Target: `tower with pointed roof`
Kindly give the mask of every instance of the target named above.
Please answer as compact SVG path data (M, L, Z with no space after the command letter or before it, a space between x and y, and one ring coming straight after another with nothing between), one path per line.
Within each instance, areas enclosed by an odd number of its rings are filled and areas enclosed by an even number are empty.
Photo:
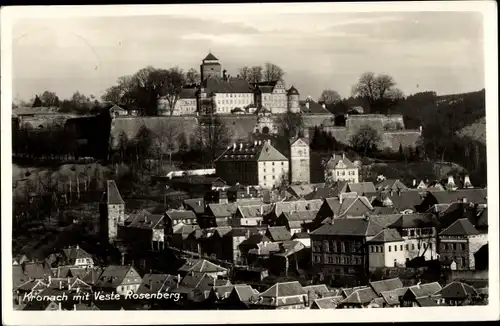
M118 226L124 224L125 218L125 204L119 192L116 184L114 180L108 180L106 190L103 194L99 207L100 215L100 232L102 241L111 243L118 238Z
M300 111L300 96L298 90L293 86L287 91L287 95L288 111L295 113L301 112Z
M218 59L211 53L209 53L202 61L202 63L200 67L200 72L201 80L202 82L206 80L208 78L212 76L221 77L221 66Z

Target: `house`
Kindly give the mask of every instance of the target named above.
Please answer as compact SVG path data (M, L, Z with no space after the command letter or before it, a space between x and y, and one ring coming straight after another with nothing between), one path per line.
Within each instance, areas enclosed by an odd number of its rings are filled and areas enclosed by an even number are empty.
M482 189L477 188L475 189L460 189L452 191L427 191L423 200L417 209L421 212L427 211L431 207L436 204L441 204L458 202L469 203L476 205L482 208L487 207L487 189Z
M187 259L183 266L180 267L178 271L181 273L189 275L196 274L206 274L214 278L222 277L227 275L228 270L207 260L203 259Z
M138 289L142 282L142 279L139 273L131 266L113 265L109 265L103 271L95 285L95 287L104 291L108 291L117 293L121 295L124 295L130 292L135 293Z
M198 102L206 101L209 108L214 114L231 114L232 111L237 108L243 108L254 103L254 96L251 85L249 85L245 79L238 77L230 77L224 69L222 76L212 76L202 81ZM204 113L209 113L205 110L198 110ZM204 103L198 103L199 105Z
M284 226L289 230L292 235L307 230L309 225L315 220L318 210L306 210L304 211L299 211L283 212L278 218L275 223L275 225L280 226Z
M248 185L257 185L268 190L278 185L288 178L289 168L289 163L287 158L271 145L270 141L261 142L256 140L253 144L235 144L226 149L216 160L216 174L228 182L227 183L232 185L238 183Z
M218 259L226 261L233 261L233 244L232 229L229 225L228 227L219 227L213 228L213 232L211 234L207 234L207 240L205 244L204 251L209 255L214 255Z
M244 206L238 206L237 210L232 220L232 226L236 227L249 226L260 226L263 224L264 216L271 209L271 205L267 205Z
M128 111L124 109L117 105L113 105L109 110L110 115L114 118L114 117L121 116L126 116L128 115Z
M396 229L384 229L367 242L369 250L368 256L369 264L369 268L372 269L391 267L405 266L406 260L406 256L404 252L404 240Z
M253 303L253 308L258 309L308 309L308 301L307 294L301 285L297 280L292 282L281 282L277 283L258 295L257 302Z
M278 217L280 217L283 212L304 211L318 211L323 203L323 200L319 199L314 199L312 200L293 200L279 201L274 203L272 211L266 216L269 224L274 224Z
M292 239L292 240L296 240L301 242L306 248L310 248L311 246L311 241L309 233L305 232L301 232L293 234Z
M245 284L237 284L232 287L232 289L224 303L224 308L229 309L248 309L252 303L256 301L258 297L259 293L258 291L254 289L250 286Z
M460 306L470 304L473 299L478 295L478 292L471 286L467 284L459 282L451 282L442 288L439 293L441 297L447 305L454 306Z
M363 308L367 307L371 302L378 297L374 290L369 287L365 287L367 288L358 289L354 291L344 299L337 304L337 309L342 309Z
M440 284L437 282L432 282L434 283L419 284L409 287L405 293L401 298L401 307L412 307L433 306L437 306L441 299L439 293L442 289Z
M178 282L178 277L174 275L164 274L145 274L142 279L142 281L139 287L136 292L138 294L154 293L163 292L167 292L171 289L177 286Z
M230 203L226 204L207 204L206 211L200 219L200 226L207 227L216 226L220 227L221 226L227 226L231 225L233 215L237 212L238 206L236 203Z
M160 214L153 214L145 210L142 210L129 215L125 220L124 224L119 226L119 234L120 238L126 241L133 241L138 248L150 249L156 251L165 249L165 235L166 231L165 224L164 215Z
M346 191L344 192L350 192L355 193L359 196L364 196L365 194L374 193L376 192L376 188L372 182L348 182L346 186Z
M383 291L378 294L384 299L384 306L387 307L392 307L396 308L401 306L401 299L404 294L405 294L408 288L406 287L402 287L388 291Z
M272 114L281 114L287 112L288 104L288 98L286 89L283 81L278 80L276 81L269 81L256 83L253 85L254 87L255 104L259 107L264 107L269 109Z
M36 262L28 262L30 263L25 263L22 265L22 271L24 275L24 278L26 278L29 280L43 280L53 276L53 274L49 267L44 264Z
M314 292L317 298L322 298L328 296L331 292L331 290L324 284L317 284L319 285L314 285L304 286L303 288L308 294L310 291Z
M349 219L336 219L323 225L311 233L312 265L313 270L317 273L321 273L326 276L330 276L334 280L342 280L346 284L352 283L356 285L362 284L366 279L368 268L367 242L373 237L383 230L383 227L365 218L351 218Z
M290 185L287 189L289 193L298 198L300 198L304 199L307 195L312 193L313 191L314 193L314 188L309 184L301 184L299 185Z
M359 183L359 171L358 167L351 162L344 153L341 155L333 154L331 158L324 164L325 181L331 183L339 181L346 181L354 183Z
M248 260L249 251L253 249L257 249L257 253L261 254L260 253L262 247L264 247L272 242L265 234L251 234L244 240L239 244L239 249L241 253L241 257L244 261ZM275 250L278 250L279 247L276 245L274 245ZM269 253L268 249L266 254L270 254Z
M308 140L299 138L291 142L290 149L290 183L303 183L308 184L310 181L310 148ZM302 195L297 197L302 197Z
M194 252L198 252L199 248L197 243L189 242L188 238L192 233L198 231L202 231L198 225L187 225L180 223L173 227L172 232L170 236L169 242L170 246L183 250Z
M157 102L158 102L158 115L164 115L168 116L173 115L177 116L180 115L194 115L197 111L197 100L196 93L197 89L194 87L184 87L180 92L177 100L174 104L172 110L172 105L168 101L167 97L160 97Z
M205 211L205 206L204 199L202 198L191 198L189 199L185 199L183 202L184 209L193 211L197 216L201 216Z
M165 212L166 218L167 229L168 228L170 228L180 223L187 224L196 224L197 220L197 216L196 215L193 211L189 210L169 210Z
M438 235L440 244L439 251L440 256L439 257L440 261L447 265L450 264L450 268L453 270L475 270L475 262L474 255L483 245L487 243L487 235L481 234L475 229L468 219L463 218L456 221Z
M313 192L310 193L304 196L304 199L309 200L319 199L322 200L326 198L338 197L339 193L338 191L329 187L315 187L313 191Z
M381 296L383 292L390 292L404 287L403 283L402 282L399 278L394 278L390 279L387 279L379 281L369 282L369 285L377 295L377 296Z
M271 241L276 242L281 242L291 240L292 235L289 231L285 226L276 226L272 227L268 227L267 232L266 230L266 235Z
M408 188L408 187L402 183L399 179L384 179L376 184L375 187L376 191L381 192L401 192L409 189Z
M373 207L365 196L358 196L355 194L343 194L338 198L326 198L323 202L317 213L317 216L314 222L315 225L318 226L327 219L333 219L345 217L357 217L370 214L373 209Z
M336 309L338 305L344 298L341 296L332 296L334 297L329 297L319 298L315 300L314 301L311 306L310 309Z
M417 191L389 191L379 195L376 199L372 202L373 206L377 206L388 207L396 209L400 213L406 214L417 213L417 207L422 203L423 199L421 193Z

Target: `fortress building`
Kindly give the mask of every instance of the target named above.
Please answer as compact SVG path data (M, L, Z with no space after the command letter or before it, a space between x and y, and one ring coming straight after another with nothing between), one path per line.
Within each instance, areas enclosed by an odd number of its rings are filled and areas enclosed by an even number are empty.
M210 77L214 76L219 77L221 76L221 66L218 59L211 53L209 53L203 60L201 65L200 67L200 71L201 81L203 81Z
M290 150L290 183L310 183L310 148L307 140L299 138L291 143Z
M287 95L288 104L287 107L288 111L295 113L301 112L300 111L300 95L297 89L292 85L292 87L288 90Z
M118 190L116 183L112 180L107 180L107 188L103 195L99 206L100 216L100 234L102 243L112 243L118 238L118 225L124 225L125 219L125 204Z

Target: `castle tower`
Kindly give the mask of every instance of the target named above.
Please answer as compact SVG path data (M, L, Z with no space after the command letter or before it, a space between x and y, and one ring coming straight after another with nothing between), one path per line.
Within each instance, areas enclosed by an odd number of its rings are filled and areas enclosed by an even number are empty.
M308 143L301 138L299 138L291 143L290 148L290 183L310 183L310 148Z
M200 68L200 74L202 83L205 79L206 79L212 76L215 76L220 77L221 75L221 66L218 59L211 53L209 53L203 60L201 65Z
M119 192L116 184L114 180L107 180L107 188L103 195L99 206L100 216L100 231L102 242L108 242L110 243L117 239L118 233L118 226L124 224L125 218L125 204Z
M301 112L300 111L299 97L299 93L297 90L293 85L288 91L287 94L288 111L295 113Z

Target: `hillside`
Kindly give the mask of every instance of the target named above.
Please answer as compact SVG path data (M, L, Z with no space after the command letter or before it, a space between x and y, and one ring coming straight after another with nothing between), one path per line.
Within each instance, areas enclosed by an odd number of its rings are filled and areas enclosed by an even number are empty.
M484 117L477 120L473 123L467 126L460 130L457 134L462 137L468 137L474 140L478 141L483 144L486 144L486 118Z

